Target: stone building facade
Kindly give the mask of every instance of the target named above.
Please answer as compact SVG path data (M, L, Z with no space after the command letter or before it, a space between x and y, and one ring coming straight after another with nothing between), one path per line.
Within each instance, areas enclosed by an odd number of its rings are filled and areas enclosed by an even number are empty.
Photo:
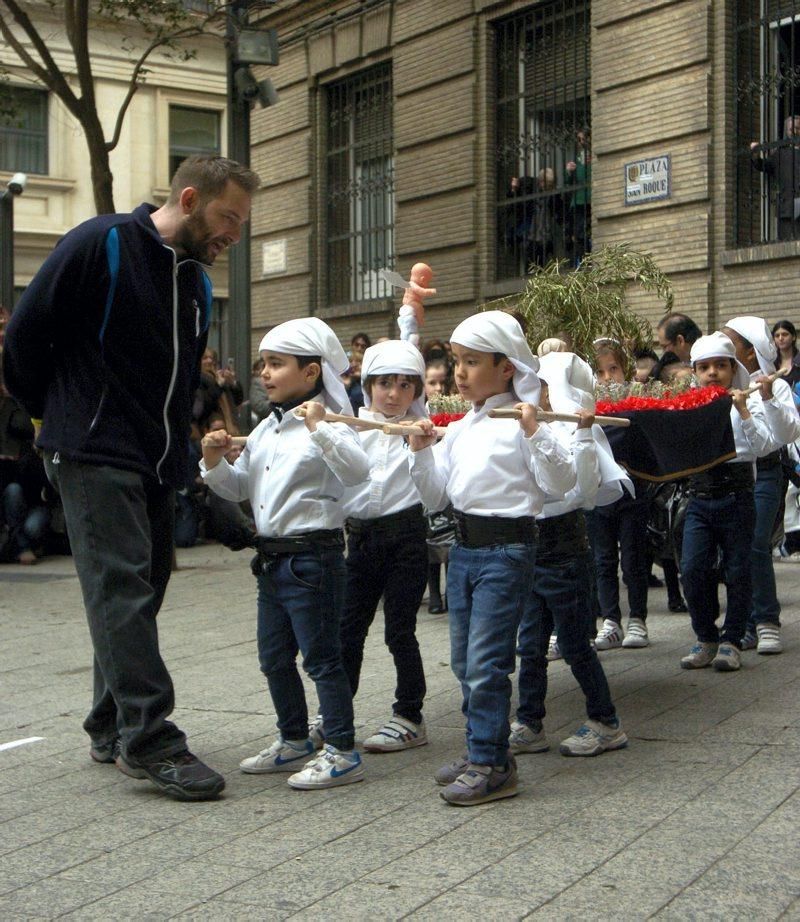
M782 209L800 201L800 177L772 175L753 158L794 160L794 141L782 138L785 116L795 114L794 85L800 86L800 2L793 0L414 0L281 0L262 21L280 32L281 63L267 72L281 93L279 105L252 113L252 164L266 183L252 219L253 337L282 320L311 313L331 322L345 341L358 330L393 336L398 297L377 275L384 265L404 273L420 258L432 264L439 295L431 301L425 337L444 336L482 301L521 289L527 263L557 256L575 266L588 248L621 241L652 253L674 284L675 304L709 330L734 313L755 312L771 320L798 315L792 281L800 268L800 241ZM654 321L662 305L633 291L632 305Z

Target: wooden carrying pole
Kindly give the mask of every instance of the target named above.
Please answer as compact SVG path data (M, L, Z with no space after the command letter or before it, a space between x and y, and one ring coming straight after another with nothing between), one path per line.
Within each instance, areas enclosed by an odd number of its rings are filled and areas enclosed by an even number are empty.
M578 423L582 418L575 414L546 411L537 408L536 414L538 420L546 422L554 421L573 422ZM492 418L507 419L521 419L521 411L514 408L499 408L490 410L487 415ZM620 417L596 416L594 422L602 426L630 427L630 419Z

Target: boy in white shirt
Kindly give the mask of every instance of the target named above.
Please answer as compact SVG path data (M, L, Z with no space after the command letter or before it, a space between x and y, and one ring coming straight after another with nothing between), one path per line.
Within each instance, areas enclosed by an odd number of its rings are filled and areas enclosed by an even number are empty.
M451 335L457 390L474 405L464 418L451 424L438 445L429 419L418 424L431 434L410 436L412 477L427 508L434 511L453 503L457 532L456 544L451 551L447 582L451 644L451 668L461 684L466 727L467 755L441 768L434 777L444 788L440 795L450 804L468 806L517 794L516 762L508 751L511 675L515 667L516 636L521 616L531 591L536 549L535 517L541 511L546 494L564 495L575 485L575 473L570 454L537 419L535 407L539 397L538 360L532 354L519 324L509 313L489 311L469 317ZM489 418L490 409L516 406L522 414L519 423Z
M769 328L763 319L755 316L743 316L730 319L722 330L734 343L737 359L749 373L751 383L761 383L761 387L750 395L747 406L763 409L770 431L769 451L756 460L755 506L756 518L751 555L753 593L751 610L742 649L756 648L759 654L774 654L782 652L780 629L780 603L778 599L772 554L772 540L775 521L786 489L781 454L784 447L800 438L800 420L790 387L782 377L770 382L767 378L774 373L777 350Z
M231 448L227 432L208 433L203 440L202 475L207 485L222 497L238 502L249 497L256 521L258 554L252 565L258 581L258 650L261 669L267 678L278 721L279 738L272 745L239 765L247 773L293 772L287 783L297 789L318 789L361 781L365 773L359 754L355 752L352 697L340 654L339 629L345 586L342 497L345 488L365 480L370 466L356 435L346 424L324 422L325 411L353 413L340 377L349 363L331 328L315 317L283 323L266 334L259 347L265 362L262 377L273 411L249 436L245 449L232 467L222 456ZM318 756L309 735L307 703L295 660L299 649L305 670L314 681L327 734L326 744Z
M392 716L377 732L364 741L364 749L371 752L391 752L424 745L428 741L421 711L427 686L416 631L416 619L427 581L428 557L425 520L422 504L408 469L408 447L403 439L372 428L358 433L370 464L370 479L346 492L345 507L348 542L346 599L340 632L343 662L354 698L357 693L366 637L382 596L386 643L394 659L397 681ZM394 340L371 346L364 353L361 375L365 404L358 417L376 422L397 422L410 415L415 419L427 415L423 393L425 362L420 352L411 342Z
M733 341L720 331L699 338L691 347L691 361L699 386L716 385L733 389L733 405L730 412L736 451L736 458L688 477L687 491L691 498L686 509L680 569L685 595L697 641L681 662L682 668L693 669L711 666L718 671L731 671L740 669L740 654L752 597L751 548L755 523L754 488L754 460L769 450L769 431L762 406L753 403L749 409L746 391L750 376L737 360ZM722 551L722 573L726 587L727 607L721 631L714 623L719 611L717 600L717 580L714 575L717 547Z

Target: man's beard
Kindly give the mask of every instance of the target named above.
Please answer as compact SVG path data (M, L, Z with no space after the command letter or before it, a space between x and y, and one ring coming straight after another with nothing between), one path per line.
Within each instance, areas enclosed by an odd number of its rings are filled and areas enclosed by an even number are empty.
M214 258L210 251L210 246L212 235L205 217L205 208L199 208L196 212L189 214L176 236L176 245L184 251L187 257L207 265L212 265Z

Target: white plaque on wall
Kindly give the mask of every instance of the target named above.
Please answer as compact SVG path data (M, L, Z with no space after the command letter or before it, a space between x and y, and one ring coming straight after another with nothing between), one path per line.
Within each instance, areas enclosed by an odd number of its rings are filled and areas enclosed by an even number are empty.
M262 248L262 276L278 274L286 272L287 266L287 239L280 239L263 243Z
M669 154L626 163L624 169L625 197L624 201L625 205L636 205L671 197L671 159Z

